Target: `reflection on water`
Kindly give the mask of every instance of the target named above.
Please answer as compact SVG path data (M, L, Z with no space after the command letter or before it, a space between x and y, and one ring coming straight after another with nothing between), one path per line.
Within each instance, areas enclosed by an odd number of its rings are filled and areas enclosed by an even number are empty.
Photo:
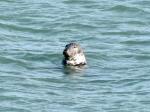
M82 74L85 70L86 69L86 65L82 65L78 66L64 66L63 69L64 74L69 75L82 75L80 76L84 75Z

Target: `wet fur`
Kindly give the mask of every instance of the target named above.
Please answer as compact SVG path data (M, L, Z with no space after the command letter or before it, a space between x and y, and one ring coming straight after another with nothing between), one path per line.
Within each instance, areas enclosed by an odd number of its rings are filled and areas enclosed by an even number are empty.
M64 50L63 53L64 57L63 62L64 65L70 65L74 66L85 65L86 63L85 55L84 54L82 49L81 48L79 44L75 43L71 43L66 45Z

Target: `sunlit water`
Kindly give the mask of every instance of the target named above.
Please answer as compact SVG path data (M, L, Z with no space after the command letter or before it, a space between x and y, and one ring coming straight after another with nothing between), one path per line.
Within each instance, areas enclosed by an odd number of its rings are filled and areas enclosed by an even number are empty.
M3 112L150 112L150 0L0 0L0 111ZM88 65L81 69L74 69L63 67L61 64L63 50L65 45L72 41L76 41L81 44L85 52L87 59Z

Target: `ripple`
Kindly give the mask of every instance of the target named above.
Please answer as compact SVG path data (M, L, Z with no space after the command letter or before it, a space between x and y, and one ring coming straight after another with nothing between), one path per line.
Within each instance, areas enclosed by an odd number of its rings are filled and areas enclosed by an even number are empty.
M108 10L112 11L123 12L128 12L130 13L133 12L131 13L136 12L134 13L140 12L144 12L145 14L145 11L136 7L131 7L122 5L119 5L112 7Z
M15 2L14 1L10 0L1 0L0 2L11 3Z
M90 4L97 3L97 2L93 0L94 1L86 0L87 1L81 0L65 0L64 3L67 4L77 4L81 5Z
M93 30L98 28L98 27L93 25L80 23L70 23L72 24L63 25L63 27L67 27L73 29L71 28L80 29L85 30L83 29L88 30Z
M150 32L144 31L145 32L137 31L122 31L118 32L102 32L102 35L127 35L125 36L130 35L142 35L140 36L145 35L150 35Z
M19 59L17 59L12 57L8 57L0 56L0 59L1 63L6 64L11 64L22 65L26 65L26 61Z
M18 99L20 97L14 96L3 96L5 95L2 96L1 94L0 99L2 101L13 101Z
M34 80L46 82L50 82L53 83L51 82L56 83L64 83L66 82L60 79L48 78L31 78Z
M13 112L32 112L30 110L22 108L17 107L13 107L9 106L11 107L6 106L2 106L0 110L2 111L6 111L10 112L8 111Z
M38 33L43 32L44 33L48 33L49 31L49 29L39 29L35 28L25 27L17 25L11 24L6 24L0 23L0 28L4 28L10 30L21 31L25 32Z
M38 61L42 61L47 60L52 57L54 56L54 57L58 55L59 54L52 54L38 53L26 53L25 55L21 57L22 59L30 61L31 60Z
M146 45L150 45L150 40L129 40L127 41L121 42L121 43L129 45L144 45L142 46Z
M135 58L139 60L145 60L149 61L150 59L150 55L136 55Z
M128 24L139 25L144 25L142 26L146 25L146 23L142 21L138 21L134 20L133 21L129 21L125 22Z
M143 1L133 1L133 3L138 5L149 6L150 5L150 1L145 0Z

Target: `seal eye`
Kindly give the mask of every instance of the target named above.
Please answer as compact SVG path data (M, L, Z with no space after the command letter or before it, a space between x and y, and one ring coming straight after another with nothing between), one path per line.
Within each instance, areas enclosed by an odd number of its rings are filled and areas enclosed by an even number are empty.
M67 48L69 46L67 45L64 47Z
M76 48L76 46L73 47Z

